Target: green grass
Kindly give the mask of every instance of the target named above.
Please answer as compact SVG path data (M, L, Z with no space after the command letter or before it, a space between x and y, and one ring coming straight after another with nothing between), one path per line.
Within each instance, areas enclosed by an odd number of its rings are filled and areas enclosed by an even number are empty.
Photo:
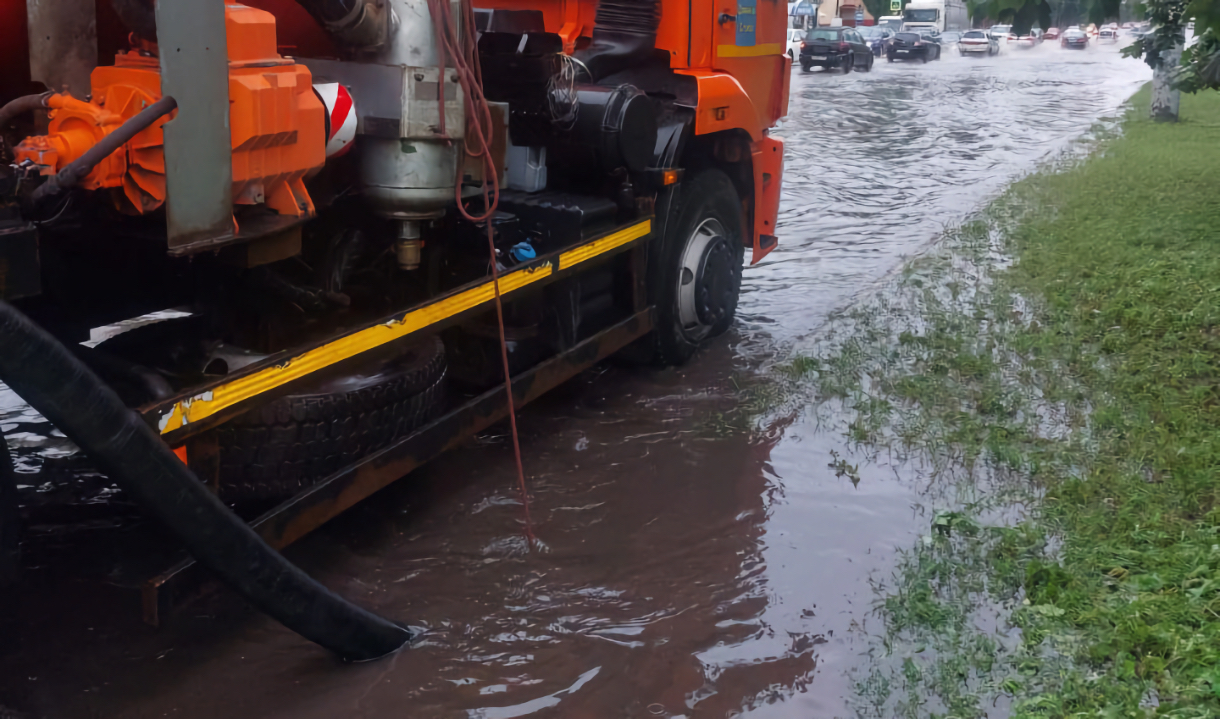
M1103 678L1062 701L1061 713L1090 712L1103 704L1134 715L1145 685L1155 686L1161 715L1214 716L1220 712L1220 414L1220 152L1220 95L1183 96L1181 124L1153 124L1133 110L1121 137L1076 169L1029 179L1017 190L1051 211L1035 212L1009 235L1018 262L1007 278L1016 290L1041 301L1044 315L1036 330L1021 333L1015 348L1024 355L1056 359L1089 392L1092 431L1100 446L1085 472L1052 485L1046 495L1046 518L1063 533L1061 559L1065 580L1051 603L1065 611L1064 620L1087 636L1087 660L1105 671ZM1135 108L1147 107L1146 92L1132 102Z
M878 586L886 631L875 651L874 668L859 680L860 714L881 717L982 717L998 706L1016 717L1220 717L1220 93L1182 97L1182 123L1165 125L1145 121L1148 92L1135 97L1119 134L1099 140L1091 156L1020 180L976 219L947 233L939 250L910 264L896 285L834 323L823 352L791 361L785 376L812 384L818 402L849 414L840 427L848 445L886 447L933 469L924 480L939 506L926 537L903 555L892 579ZM1012 506L1023 508L1017 518L995 519ZM836 472L858 471L836 456Z

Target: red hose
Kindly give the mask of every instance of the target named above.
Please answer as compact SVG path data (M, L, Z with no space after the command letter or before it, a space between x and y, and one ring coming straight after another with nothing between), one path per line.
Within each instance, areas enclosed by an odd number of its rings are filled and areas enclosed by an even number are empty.
M465 154L482 160L484 212L478 215L471 214L464 205L462 197L463 162L457 162L455 189L455 197L458 210L468 221L486 223L503 373L513 449L524 514L526 536L531 549L535 542L529 508L529 502L517 427L499 281L499 273L495 250L493 220L499 197L498 178L491 150L492 122L490 108L484 95L478 55L474 16L470 0L461 0L460 7L463 36L461 40L456 36L446 0L427 0L438 42L438 63L440 68L438 97L441 135L446 137L444 91L447 58L451 59L465 98Z

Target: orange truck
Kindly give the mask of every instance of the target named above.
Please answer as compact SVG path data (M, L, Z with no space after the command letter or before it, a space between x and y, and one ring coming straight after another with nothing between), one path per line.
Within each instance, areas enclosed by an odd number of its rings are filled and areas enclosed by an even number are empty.
M211 579L220 579L268 614L348 659L381 657L406 642L406 630L332 595L284 560L277 550L612 353L651 365L679 365L734 321L744 262L757 262L775 247L784 144L769 131L787 111L791 61L785 54L787 4L769 0L179 0L3 0L0 126L5 157L0 190L0 379L79 445L118 485L183 540L184 558L144 586L144 614L151 623ZM86 349L91 329L138 317L136 327ZM0 512L0 537L14 536L11 506ZM0 490L13 483L7 452L0 456Z

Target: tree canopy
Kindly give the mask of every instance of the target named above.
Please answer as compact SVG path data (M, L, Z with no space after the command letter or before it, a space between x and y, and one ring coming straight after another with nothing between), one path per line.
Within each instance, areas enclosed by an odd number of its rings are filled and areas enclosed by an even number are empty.
M1173 82L1180 90L1192 93L1205 89L1220 89L1220 3L1216 0L1148 0L1144 6L1154 31L1123 50L1125 55L1144 59L1146 63L1155 68L1160 66L1163 53L1184 40L1187 24L1193 19L1196 42L1184 50L1180 67L1175 71Z

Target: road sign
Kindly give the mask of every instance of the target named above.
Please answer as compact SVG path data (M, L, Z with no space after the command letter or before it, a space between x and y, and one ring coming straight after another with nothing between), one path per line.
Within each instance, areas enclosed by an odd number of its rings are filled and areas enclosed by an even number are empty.
M893 13L897 13L901 11L901 0L890 0L890 11Z

